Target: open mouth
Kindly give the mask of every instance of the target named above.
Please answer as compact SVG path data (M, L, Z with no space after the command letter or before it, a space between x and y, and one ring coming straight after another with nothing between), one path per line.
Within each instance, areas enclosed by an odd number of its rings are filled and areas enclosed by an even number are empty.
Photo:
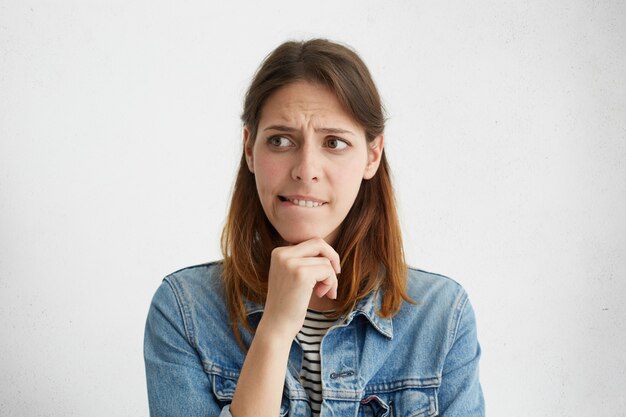
M318 207L327 204L326 202L310 200L290 198L282 196L278 196L279 200L283 202L289 202L300 207L304 207L311 208Z

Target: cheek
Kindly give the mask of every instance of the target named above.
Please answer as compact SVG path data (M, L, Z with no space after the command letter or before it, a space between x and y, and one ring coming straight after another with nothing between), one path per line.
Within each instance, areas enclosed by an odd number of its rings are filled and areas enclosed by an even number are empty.
M273 191L280 179L282 170L280 164L276 163L277 162L266 158L259 158L255 160L255 179L259 193L264 194Z
M337 170L334 179L335 187L343 196L351 206L358 193L361 184L363 180L364 165L359 161L342 165L340 169Z

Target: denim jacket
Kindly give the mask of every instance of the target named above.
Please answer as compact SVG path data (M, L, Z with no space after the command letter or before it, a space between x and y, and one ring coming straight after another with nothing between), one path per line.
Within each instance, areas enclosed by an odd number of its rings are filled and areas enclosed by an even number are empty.
M410 267L406 291L415 304L403 303L400 312L392 318L381 318L377 313L382 297L378 291L361 300L353 311L330 328L321 343L321 368L323 399L321 416L403 416L484 416L484 403L478 376L479 349L474 314L464 289L452 279ZM166 277L154 296L148 315L145 333L144 349L150 412L153 417L231 416L229 407L245 357L244 352L238 347L230 327L221 278L221 263L217 262L185 268ZM280 416L311 416L308 398L299 378L303 351L295 339L289 353ZM263 305L246 303L247 315L253 327L257 326L263 311ZM242 336L247 347L251 343L253 335L243 329Z

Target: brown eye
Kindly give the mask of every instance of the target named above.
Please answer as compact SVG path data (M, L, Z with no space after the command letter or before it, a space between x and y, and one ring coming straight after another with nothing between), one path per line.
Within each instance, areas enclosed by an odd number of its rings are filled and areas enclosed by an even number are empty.
M283 136L274 136L268 139L269 144L275 147L287 147L291 145L291 141L287 138Z
M332 149L341 150L346 148L349 146L347 142L341 139L337 138L330 138L327 142L327 146Z

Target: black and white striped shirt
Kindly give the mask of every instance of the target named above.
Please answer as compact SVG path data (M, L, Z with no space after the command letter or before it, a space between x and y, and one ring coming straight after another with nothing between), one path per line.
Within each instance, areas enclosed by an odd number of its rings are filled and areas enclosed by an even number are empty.
M309 397L313 416L315 417L319 416L322 400L322 393L320 367L320 344L323 337L336 320L327 318L322 312L307 309L306 317L302 328L296 337L300 344L303 350L303 357L301 373L300 374L303 385Z

